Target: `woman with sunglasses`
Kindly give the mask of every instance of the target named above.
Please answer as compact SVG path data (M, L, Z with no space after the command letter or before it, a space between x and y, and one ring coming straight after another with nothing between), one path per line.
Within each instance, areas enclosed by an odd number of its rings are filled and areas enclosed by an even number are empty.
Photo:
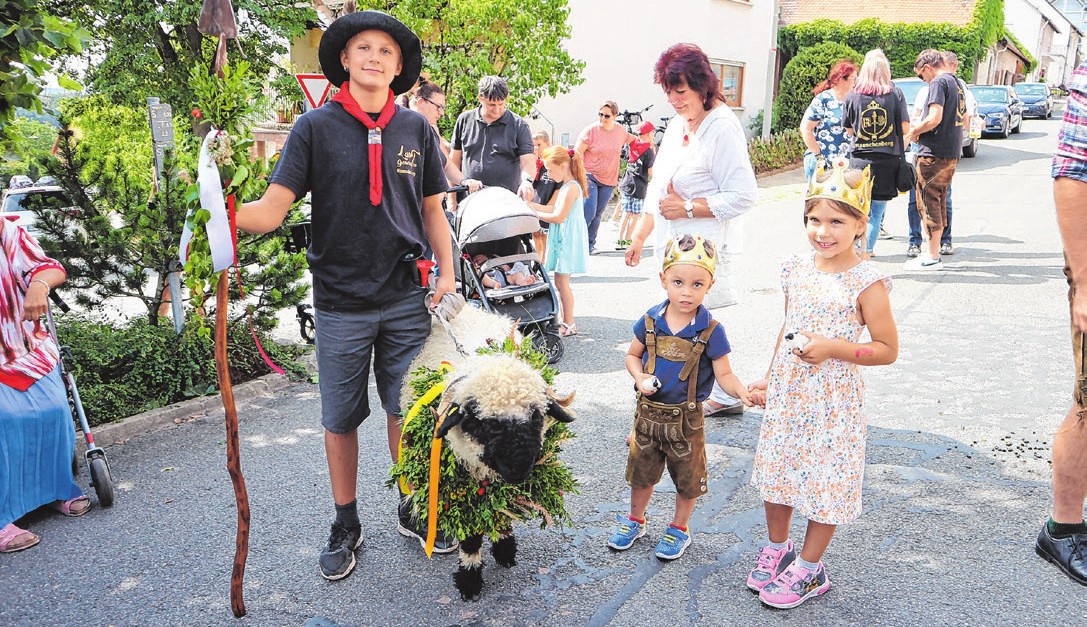
M438 84L427 79L427 77L421 76L415 88L402 96L399 104L423 115L439 135L441 149L447 160L451 151L451 144L442 137L437 125L438 121L444 114L446 106L446 97L443 90Z
M579 135L575 149L582 158L586 171L589 191L584 203L584 215L588 230L590 254L595 254L596 250L595 244L598 231L604 210L617 184L620 166L620 156L623 146L638 139L617 123L618 107L614 101L607 100L601 106L598 113L598 121L584 128Z

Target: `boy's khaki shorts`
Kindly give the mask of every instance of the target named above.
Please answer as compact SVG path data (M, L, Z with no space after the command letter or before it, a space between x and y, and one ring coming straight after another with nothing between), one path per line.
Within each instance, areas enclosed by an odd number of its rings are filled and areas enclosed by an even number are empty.
M631 439L625 478L632 488L643 488L655 486L660 480L666 465L680 497L694 499L707 493L707 464L705 450L704 419L700 402L695 404L695 409L687 409L687 404L675 405L656 403L640 396L635 421L634 434Z

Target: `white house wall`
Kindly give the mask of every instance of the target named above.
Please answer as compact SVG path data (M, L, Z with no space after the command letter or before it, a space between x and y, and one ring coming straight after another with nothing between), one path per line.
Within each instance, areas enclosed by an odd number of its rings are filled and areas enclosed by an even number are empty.
M1040 63L1025 79L1029 81L1037 81L1042 69L1045 68L1045 81L1051 85L1061 84L1074 71L1080 37L1067 17L1045 0L1005 0L1005 25L1034 58Z
M670 2L631 0L617 3L594 0L569 0L571 37L564 45L574 57L585 61L584 83L555 98L546 97L536 105L542 116L528 120L533 129L553 132L553 142L574 142L581 129L596 120L600 104L606 100L615 100L621 109L637 110L652 104L646 118L658 124L661 117L675 114L652 77L654 63L662 52L673 43L689 42L700 46L712 60L744 63L742 107L734 109L745 125L765 107L768 61L771 50L772 0L674 0Z

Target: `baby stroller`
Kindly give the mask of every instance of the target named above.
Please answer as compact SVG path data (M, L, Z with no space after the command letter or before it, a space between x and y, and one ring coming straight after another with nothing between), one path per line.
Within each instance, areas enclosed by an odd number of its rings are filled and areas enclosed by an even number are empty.
M79 394L75 377L69 366L75 363L70 347L60 344L50 307L47 311L47 325L49 333L60 348L60 359L59 363L62 379L68 395L68 401L73 413L77 417L87 443L84 456L90 477L90 485L94 488L101 506L111 507L115 498L115 493L112 475L104 449L95 443ZM51 292L49 297L63 312L69 311L69 307L55 292ZM73 475L77 474L78 468L76 458L73 456L72 469Z
M489 187L469 195L460 204L454 220L454 256L459 258L457 268L462 294L466 301L517 320L519 331L531 339L535 348L547 356L549 363L556 363L563 354L561 338L557 332L558 316L558 301L556 292L534 248L532 234L539 230L539 221L535 213L514 193L499 187ZM521 285L503 281L503 268L511 266L523 270L533 282ZM501 285L494 286L495 277Z

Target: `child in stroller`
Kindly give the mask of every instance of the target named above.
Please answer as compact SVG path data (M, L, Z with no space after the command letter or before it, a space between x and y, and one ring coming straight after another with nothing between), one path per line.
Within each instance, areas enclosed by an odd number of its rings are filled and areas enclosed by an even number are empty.
M525 262L518 261L511 264L504 264L483 273L482 280L483 286L489 288L500 288L513 285L518 286L524 286L531 285L539 281ZM497 256L480 253L473 256L473 261L478 271L490 259Z

